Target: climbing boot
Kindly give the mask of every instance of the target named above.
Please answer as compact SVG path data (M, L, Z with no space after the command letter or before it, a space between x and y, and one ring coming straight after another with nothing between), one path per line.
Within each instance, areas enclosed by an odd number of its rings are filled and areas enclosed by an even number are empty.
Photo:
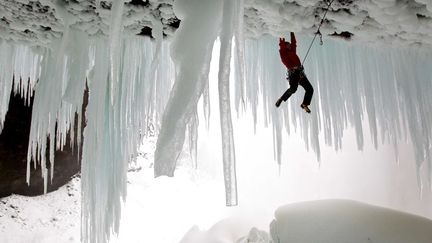
M283 101L282 98L280 98L276 101L275 106L278 107L279 107L282 101Z
M301 104L301 107L305 112L310 113L311 113L311 111L308 107L307 105L303 104Z

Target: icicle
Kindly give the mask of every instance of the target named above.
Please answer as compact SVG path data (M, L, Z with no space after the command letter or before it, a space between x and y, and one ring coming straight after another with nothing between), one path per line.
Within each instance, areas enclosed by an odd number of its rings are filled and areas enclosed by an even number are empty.
M156 80L158 77L158 71L163 68L158 66L161 62L161 52L163 37L163 26L160 19L153 19L152 22L153 26L152 33L153 36L156 40L156 48L155 48L149 72L150 73L149 80ZM151 114L155 112L153 110L156 106L156 99L157 95L156 82L151 82L149 89L150 94L149 95L149 100L146 113Z
M11 47L4 42L0 42L0 53L3 53L0 56L0 134L2 131L4 122L8 108L9 104L10 94L12 89L13 75L13 71L11 63L9 59L12 55L13 51Z
M219 104L222 141L223 164L226 198L226 206L232 206L237 205L237 185L235 159L235 148L233 131L231 114L230 93L229 85L231 57L232 44L232 40L234 32L234 28L233 23L235 14L234 9L237 3L230 0L224 0L223 8L222 27L220 36L221 46L220 50L219 71L218 75L219 81L218 87L219 93Z
M110 76L111 80L110 85L111 94L110 98L111 104L115 104L115 93L117 92L115 89L118 85L120 77L120 67L121 49L123 25L122 19L123 13L124 0L115 0L112 4L111 12L110 31L109 42L110 40Z
M114 184L109 182L113 174L113 160L117 159L111 158L119 151L112 151L111 141L113 141L113 133L110 128L112 120L109 113L110 109L110 91L108 82L109 66L109 58L108 47L103 41L97 41L91 51L94 56L91 62L93 66L88 76L89 88L89 99L86 111L87 124L84 130L84 136L82 156L82 209L81 240L84 242L107 242L110 236L112 224L112 215L113 205L118 205L119 198L118 189L122 185ZM118 176L121 176L121 171L118 171Z
M62 19L64 23L64 31L61 41L54 40L52 45L54 49L45 51L43 64L39 81L35 94L32 115L32 119L28 152L27 163L31 163L32 159L36 165L38 158L41 158L42 175L45 184L44 187L46 193L47 181L45 177L49 174L45 172L46 164L45 154L46 152L46 144L49 140L50 180L54 175L54 153L56 149L62 149L66 141L67 133L74 127L75 113L80 117L87 65L87 60L86 49L88 45L86 41L88 37L84 33L70 30L71 18L70 14L64 9L63 2L57 0L54 4L57 16ZM30 167L28 164L27 177L27 183L30 183ZM70 135L72 147L74 143L74 133L72 130L71 137Z
M204 117L206 122L205 122L207 130L209 130L210 126L210 116L211 112L210 105L210 97L209 86L207 86L204 91L203 94L203 109Z
M127 165L137 150L142 138L149 130L154 131L149 125L157 127L162 111L165 106L173 80L174 70L169 51L169 44L160 41L156 52L153 44L149 39L140 37L129 38L123 42L110 41L99 39L90 42L85 34L79 31L67 28L67 23L62 40L54 40L50 49L9 44L0 40L0 51L9 55L0 57L0 107L1 129L12 88L29 101L35 86L35 92L29 145L27 171L27 181L30 181L31 160L36 168L39 163L46 192L49 178L53 179L54 159L54 150L63 148L67 140L66 136L69 131L72 145L75 135L80 143L83 94L87 78L89 90L89 100L86 112L87 124L84 130L84 138L82 156L82 187L83 191L82 238L83 242L107 242L112 233L117 233L120 219L121 200L126 198L126 179ZM62 18L61 5L55 5L57 14ZM112 72L118 74L117 83L113 78ZM17 82L12 86L13 73ZM49 145L49 159L45 156ZM77 135L72 128L77 126ZM77 114L78 124L74 123ZM148 116L151 123L146 123ZM148 87L153 87L151 93ZM52 167L47 168L48 162ZM116 32L115 36L121 36Z
M69 105L62 104L62 96L64 92L64 87L65 81L64 79L66 70L64 69L65 59L65 54L66 38L59 42L54 42L54 50L55 54L50 51L46 51L39 82L35 92L33 107L28 153L28 159L27 163L31 163L31 160L38 161L37 158L41 157L42 176L44 179L46 190L46 179L47 173L45 173L46 163L45 155L47 142L50 141L49 152L49 156L51 167L51 178L53 175L54 155L56 140L56 130L55 132L56 121L59 125L59 129L65 126L72 118L68 116L62 116L68 113L59 111L62 109L70 109ZM66 136L67 131L63 131L57 136L57 140L61 140L61 136ZM29 178L30 171L27 171L27 183L30 183Z
M246 109L245 104L246 106L245 95L245 58L244 53L245 49L244 30L243 21L244 23L244 0L239 0L236 4L236 9L234 10L237 14L237 18L235 22L236 23L235 36L235 63L236 82L235 83L235 98L236 110L239 115L240 105L244 111Z
M138 56L136 52L130 52L136 47L139 51L139 46L133 45L143 43L128 42L128 46L123 49L122 36L122 23L123 1L114 1L112 9L112 22L108 46L101 39L94 44L94 56L92 61L93 67L89 75L89 100L86 113L87 125L84 131L84 138L82 162L82 172L83 176L82 185L83 189L82 228L82 241L87 242L108 242L112 234L118 234L121 213L122 199L126 200L127 165L136 151L140 136L137 131L142 130L142 123L138 123L136 113L143 115L143 108L146 104L135 102L135 95L141 95L144 90L137 90L139 79L139 66L135 66L143 57Z
M260 42L253 40L246 41L245 60L245 76L247 81L245 89L246 93L246 100L250 106L253 118L254 126L254 131L256 131L257 119L258 93L259 91L259 80L258 71L259 63L258 65L259 60L258 51L257 51L259 47L258 44Z
M208 76L213 45L216 38L221 17L220 12L221 7L219 1L205 0L196 0L190 1L180 0L174 2L174 9L177 16L183 21L176 33L171 49L172 58L176 66L176 80L171 92L170 97L163 114L155 154L155 176L159 176L164 175L173 176L177 159L183 147L185 136L186 125L196 108L199 99L208 84Z
M0 41L0 53L2 53L0 60L0 133L1 133L6 113L8 109L10 93L13 89L14 94L20 94L26 104L29 105L31 96L36 82L39 79L42 55L34 51L37 48L33 48L19 44L9 43L5 41Z
M197 155L198 129L199 121L197 112L195 112L193 116L192 115L191 120L188 125L188 129L189 147L189 151L192 163L196 169L198 165L197 159Z

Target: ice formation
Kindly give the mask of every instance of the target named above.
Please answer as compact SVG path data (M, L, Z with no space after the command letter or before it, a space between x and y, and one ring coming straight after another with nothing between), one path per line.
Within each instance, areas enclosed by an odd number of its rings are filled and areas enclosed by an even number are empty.
M197 128L197 102L203 96L205 117L209 116L208 80L209 66L214 42L219 37L221 44L219 67L219 93L224 169L228 206L237 204L236 193L234 138L231 120L231 104L239 114L245 110L252 112L255 127L259 116L264 116L265 125L273 126L275 158L281 164L282 133L297 129L302 133L307 148L311 148L320 159L320 135L327 144L341 150L344 129L352 125L357 133L357 143L360 150L365 145L362 121L367 119L373 143L377 148L380 142L392 142L397 150L398 142L410 139L414 145L418 169L425 167L430 185L432 165L431 143L432 103L432 51L427 49L430 39L427 33L423 34L425 45L421 48L354 45L339 41L325 40L325 46L314 46L305 64L305 72L315 89L311 114L304 114L299 107L301 95L295 95L279 109L274 108L274 102L287 88L285 73L277 52L277 38L269 36L245 40L244 29L277 35L291 30L312 29L314 17L300 21L301 16L290 12L305 8L309 12L315 5L308 1L299 1L306 6L283 3L285 7L280 11L279 2L247 1L177 0L175 4L175 13L183 21L171 44L162 40L161 18L153 16L155 43L146 38L121 35L128 18L122 18L122 1L113 2L109 16L110 30L105 32L109 37L98 36L96 31L89 37L89 29L80 29L63 4L47 1L63 24L56 27L56 31L63 34L54 35L48 47L17 43L0 40L0 132L7 110L10 92L19 93L28 100L34 91L34 99L28 162L40 163L46 184L52 174L54 149L62 149L69 133L72 139L75 125L81 129L75 122L75 116L82 117L83 91L88 87L89 99L86 111L82 157L83 198L82 217L82 239L87 242L104 242L118 230L121 202L126 197L126 168L142 138L152 126L161 127L155 158L155 175L173 175L175 168L175 162L181 151L187 134L192 154L196 154ZM398 19L397 23L406 23L408 29L418 21L422 25L407 38L403 32L394 42L416 44L418 32L429 25L430 3L410 3L402 10L395 8L401 3L393 1L373 1L371 5L357 5L362 7L379 6L389 14L375 17L383 24L398 13L416 8L424 16L417 19ZM265 10L271 13L277 12L275 19L265 19L266 23L276 23L281 15L294 17L279 24L279 30L266 31L259 17L251 24L254 15L251 6L256 8L255 15ZM303 57L310 38L305 37L298 40L298 54ZM230 69L231 59L235 60L235 76L234 91L230 91ZM364 16L374 27L357 33L374 33L377 40L380 35L373 31L379 25ZM388 22L386 34L401 31ZM341 16L343 12L328 14L334 20ZM291 23L311 24L303 28ZM355 26L355 19L345 24ZM236 15L244 13L247 18ZM230 94L235 96L231 103ZM233 52L233 38L236 45ZM45 157L49 147L49 157Z
M335 0L330 10L321 32L325 35L330 35L370 43L399 44L407 46L418 45L432 45L432 35L430 31L432 27L432 2L428 0L364 0L360 1L344 0ZM63 31L63 23L56 10L55 2L62 2L67 12L74 16L71 26L90 35L109 34L110 30L112 1L88 0L61 1L53 0L2 0L0 4L0 29L3 39L48 45L52 39L61 38ZM291 31L306 33L310 34L314 33L326 6L325 1L303 0L242 0L244 8L235 13L242 17L243 29L246 37L256 38L266 34L279 36ZM158 17L163 24L163 31L166 36L173 37L178 21L173 11L174 0L129 0L125 2L123 17L124 31L128 34L141 34L144 27L153 28L153 16Z
M113 46L107 38L91 38L81 31L69 30L68 39L64 38L53 43L52 48L33 47L6 42L0 44L1 52L10 54L1 56L2 69L0 82L2 99L1 107L2 123L7 109L10 92L19 93L28 100L34 89L32 124L30 136L28 170L32 162L41 164L45 183L49 183L49 175L53 176L53 161L52 152L64 146L68 132L73 140L74 127L78 126L77 132L81 134L79 124L75 124L76 113L80 118L84 92L87 82L89 97L85 115L86 119L84 134L82 157L82 238L84 242L106 242L112 233L117 232L121 206L121 199L126 197L126 173L128 163L134 155L143 136L154 130L153 126L157 126L171 87L174 70L169 55L169 43L154 44L149 38L135 37L126 37ZM116 53L112 48L118 48L118 65L111 66L111 52ZM119 77L118 82L112 83L112 66ZM44 158L49 146L50 158ZM154 58L158 58L157 65L153 64ZM48 163L52 169L47 168Z
M172 176L174 172L176 160L182 149L185 138L185 130L187 125L190 120L194 121L198 100L208 84L208 75L213 45L217 37L219 23L221 19L220 11L221 5L218 1L197 1L190 5L186 4L181 1L176 1L174 8L177 14L182 20L182 24L179 28L176 36L171 45L171 55L176 67L176 81L173 87L161 121L161 130L158 137L157 148L155 152L155 176L165 175ZM193 54L184 51L189 49Z
M260 87L264 109L264 115L272 122L275 133L275 150L276 158L280 158L280 144L277 137L283 132L282 127L289 133L293 129L301 129L307 149L312 148L320 160L320 151L319 134L323 134L326 145L333 146L337 150L341 149L343 132L349 125L355 128L358 148L362 149L364 145L364 128L361 122L367 118L373 143L376 148L382 142L394 144L397 153L398 143L409 139L413 142L418 169L425 165L428 175L427 184L430 184L431 169L431 142L430 113L432 98L430 92L432 76L428 70L432 67L431 50L355 45L339 41L326 41L324 46L315 45L312 54L305 63L305 72L317 91L312 104L314 110L310 116L305 116L298 107L301 102L301 95L294 96L282 107L282 111L275 111L273 101L282 94L288 85L283 79L285 72L281 66L278 55L275 51L275 38L269 37L258 40L247 40L246 45L247 74L249 78L247 84L251 87ZM298 43L298 54L303 57L310 38L302 38ZM254 104L258 98L256 91L247 93L253 112L257 112Z

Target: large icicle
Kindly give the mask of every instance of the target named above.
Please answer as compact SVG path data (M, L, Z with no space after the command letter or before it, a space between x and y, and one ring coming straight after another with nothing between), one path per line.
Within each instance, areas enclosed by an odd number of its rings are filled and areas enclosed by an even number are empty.
M114 129L110 115L110 98L108 78L109 68L108 62L109 58L108 47L104 42L100 41L95 43L97 44L91 52L93 57L91 62L93 66L88 77L89 87L89 100L86 112L87 123L84 132L84 137L82 161L82 207L81 240L84 242L107 242L112 231L113 223L117 219L113 218L113 210L119 206L120 195L118 195L119 189L122 185L110 183L110 179L113 179L113 160L118 151L112 151L112 144L114 138L112 129ZM117 171L116 179L121 176L122 171ZM108 204L117 206L108 206Z
M0 73L0 134L2 131L4 122L8 108L11 90L12 90L13 74L12 62L10 61L10 57L14 55L12 55L13 50L10 46L3 42L0 42L0 52L3 55L0 55L0 69L2 70Z
M71 144L74 144L74 129L69 129L75 127L75 114L78 113L78 117L81 118L81 113L85 76L85 71L88 67L86 49L88 48L87 37L85 33L70 30L69 26L70 22L67 12L58 0L55 5L57 14L62 18L65 24L64 31L61 41L54 40L52 44L52 49L45 49L39 81L36 89L33 106L29 145L27 160L27 183L30 183L30 164L32 159L35 163L40 162L42 167L41 172L44 179L44 190L46 193L48 175L46 155L47 145L49 141L49 152L50 178L53 179L54 163L54 153L56 149L62 149L66 143L67 137L67 133L71 130ZM34 81L30 81L29 93ZM81 131L80 123L78 123L78 130ZM81 136L77 136L79 141Z
M173 68L170 62L166 44L161 45L160 64L155 66L164 65L164 73L158 68L156 78L151 68L155 50L154 45L149 39L137 37L123 40L123 50L120 56L119 81L115 87L114 98L116 102L111 104L111 74L109 42L102 39L94 41L91 47L91 70L88 76L89 90L89 100L86 112L87 125L84 131L84 140L82 162L82 186L83 190L82 217L82 239L86 242L104 242L108 240L111 234L117 234L119 225L122 201L126 196L126 182L127 166L137 151L137 147L142 141L142 137L154 130L146 117L159 117L167 98L172 79ZM158 95L150 101L151 94L150 87L154 87ZM148 113L147 107L154 103L158 104Z
M36 82L39 78L41 65L42 55L40 55L40 48L21 45L22 44L13 44L0 40L0 119L0 134L2 131L4 120L8 109L11 92L13 90L15 94L21 94L26 104L30 104L30 97L32 96Z
M232 40L234 35L235 17L235 6L239 3L236 1L224 0L223 9L222 25L220 37L221 45L220 51L219 70L218 78L219 78L218 88L219 92L219 99L220 117L222 141L223 164L226 198L226 206L232 206L237 205L237 186L235 160L235 148L233 131L231 114L230 85L229 78L230 80L230 66L231 62Z
M126 200L127 166L137 142L133 140L134 136L128 133L128 127L131 127L130 118L132 114L131 104L133 100L134 79L122 79L122 67L121 63L122 51L122 28L123 0L114 1L111 11L111 26L108 47L102 41L98 41L95 46L92 72L89 76L89 100L86 113L87 125L84 131L84 138L82 162L82 219L81 232L83 242L109 242L112 233L118 234L121 211L121 199Z
M51 177L53 176L54 160L54 152L56 148L60 148L65 144L67 132L74 120L77 107L71 104L63 102L62 98L65 93L67 81L69 76L65 68L67 60L65 54L68 40L62 38L62 41L54 43L53 51L47 49L44 56L44 60L42 64L42 70L39 82L36 89L33 106L28 155L27 164L27 183L30 183L30 163L32 159L36 167L36 162L40 161L42 169L42 175L45 183L44 191L46 192L48 173L46 166L47 162L45 156L49 140L49 160L51 167ZM56 131L56 121L58 126Z
M120 80L120 65L122 37L123 27L123 23L122 19L124 3L125 0L116 0L112 2L109 40L110 44L110 76L111 80L110 85L111 94L110 99L112 104L116 103L115 99L115 95L116 89Z
M177 159L182 150L185 138L186 127L191 118L196 110L197 103L203 92L208 84L208 76L213 45L218 33L221 16L221 5L220 1L207 0L179 0L174 2L174 9L176 14L182 21L180 26L176 32L175 38L172 43L171 55L176 67L176 80L171 92L171 94L163 115L155 153L155 176L159 176L164 175L173 176Z
M235 107L238 115L241 107L243 111L245 108L245 76L245 58L244 53L245 49L244 30L244 0L238 0L235 4L235 10L234 10L237 14L235 24L236 22L235 31L235 49L236 51L234 56L235 62L235 71L236 75L235 90Z

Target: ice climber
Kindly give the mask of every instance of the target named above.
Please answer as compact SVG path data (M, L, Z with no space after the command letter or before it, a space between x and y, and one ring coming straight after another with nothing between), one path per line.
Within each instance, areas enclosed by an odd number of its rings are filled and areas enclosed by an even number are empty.
M291 39L291 43L285 41L285 38L279 38L279 51L282 63L286 66L288 71L287 76L288 81L290 86L285 92L276 102L276 107L279 107L282 101L286 101L291 95L295 93L299 84L305 89L305 93L304 97L303 102L300 106L305 112L310 113L311 112L309 108L314 90L311 84L304 73L304 69L301 63L299 58L296 53L296 41L295 36L292 31L290 35Z

